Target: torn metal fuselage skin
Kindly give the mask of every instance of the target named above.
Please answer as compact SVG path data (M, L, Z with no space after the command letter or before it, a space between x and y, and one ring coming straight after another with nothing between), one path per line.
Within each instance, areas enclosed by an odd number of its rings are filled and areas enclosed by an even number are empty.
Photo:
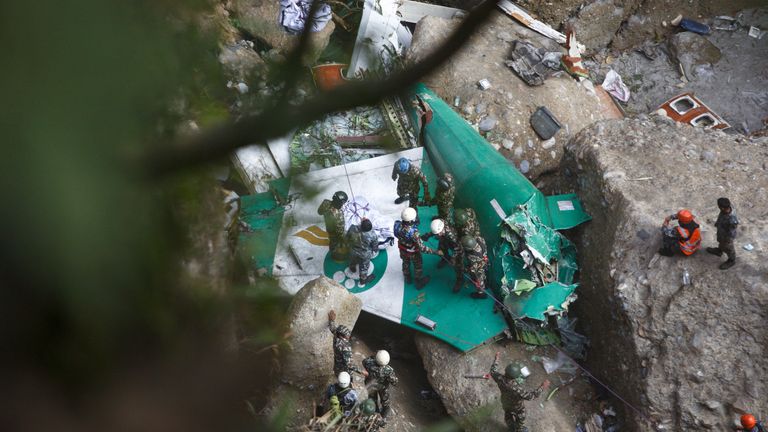
M500 296L514 318L528 318L545 322L547 314L558 314L567 309L569 303L575 299L576 250L572 243L556 230L571 228L591 219L582 209L574 194L546 197L504 157L500 154L442 99L422 84L417 84L409 93L406 105L411 107L411 120L438 174L452 173L456 187L455 208L474 208L482 235L488 244L489 258L488 279L489 287Z

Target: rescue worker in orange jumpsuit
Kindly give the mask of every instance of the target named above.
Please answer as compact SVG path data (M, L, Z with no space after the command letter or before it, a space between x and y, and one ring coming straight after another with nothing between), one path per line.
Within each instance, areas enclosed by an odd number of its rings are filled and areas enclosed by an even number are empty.
M684 208L675 214L670 215L665 218L662 228L662 248L657 252L661 255L666 256L673 256L674 252L679 250L684 255L689 256L696 252L701 246L701 235L699 225L695 220L691 212ZM673 220L678 220L678 226L671 227L669 222Z
M767 432L765 427L761 422L757 421L753 415L749 414L745 414L740 417L741 428L736 429L740 431L753 432Z

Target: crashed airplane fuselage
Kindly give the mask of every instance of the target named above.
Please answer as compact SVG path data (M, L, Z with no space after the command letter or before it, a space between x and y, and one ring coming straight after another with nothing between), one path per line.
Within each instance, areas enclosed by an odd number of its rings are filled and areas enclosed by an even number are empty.
M439 338L463 351L467 351L501 334L509 326L503 315L494 313L495 298L505 303L511 317L545 324L548 315L560 315L574 298L575 247L556 230L569 228L589 219L574 195L545 197L508 161L502 156L463 119L426 87L415 86L404 102L408 107L423 146L328 168L320 168L272 182L270 192L242 198L242 218L251 230L240 237L247 257L255 268L276 278L281 288L293 294L307 282L321 275L332 278L361 299L366 311ZM372 281L361 286L358 274L350 270L347 262L333 261L328 250L329 239L317 207L337 191L344 191L350 198L344 208L346 228L365 217L371 219L381 241L392 235L392 226L407 205L395 203L396 185L391 178L394 163L403 156L422 169L433 192L440 174L453 173L457 189L455 207L475 209L481 232L489 247L488 282L493 298L472 299L470 283L458 294L451 292L456 278L451 267L438 267L439 256L424 255L424 271L432 279L422 291L404 280L398 248L383 242L371 266ZM428 231L431 218L437 214L435 206L419 207L421 234ZM437 246L432 238L430 246Z
M554 314L564 310L574 298L574 276L577 269L575 249L571 242L556 230L571 228L589 219L574 194L546 197L526 178L441 99L423 85L417 85L409 96L414 123L437 173L452 173L457 188L454 206L458 208L471 208L475 210L480 228L489 250L489 282L516 318L528 318L544 321L547 313Z

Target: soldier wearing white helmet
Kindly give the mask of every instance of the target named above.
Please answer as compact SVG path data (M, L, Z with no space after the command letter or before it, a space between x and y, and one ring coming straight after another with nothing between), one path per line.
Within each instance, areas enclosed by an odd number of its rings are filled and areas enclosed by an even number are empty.
M413 264L416 280L416 289L422 289L428 282L430 278L423 275L423 266L422 253L439 254L441 253L425 246L419 234L417 223L417 211L410 207L403 210L401 216L401 220L395 221L394 228L394 234L398 241L398 246L402 263L402 268L406 284L412 282L410 270L411 262Z
M342 415L347 418L352 412L358 400L358 395L351 385L351 375L347 372L342 372L338 374L336 383L330 385L327 391L327 395L331 411L334 412L334 416Z
M422 236L422 240L427 240L433 236L438 238L438 251L442 252L442 258L438 263L437 267L441 268L450 263L454 269L456 276L456 280L453 289L454 293L458 293L463 285L463 263L464 259L463 254L463 250L459 241L456 231L442 219L436 218L431 223L431 232Z
M390 394L389 389L390 385L397 385L398 380L393 369L389 364L390 360L390 356L388 352L384 350L379 350L375 356L371 356L363 360L363 366L369 374L365 379L366 384L372 384L368 395L375 400L377 393L380 399L380 412L382 417L386 417L389 411L390 405Z

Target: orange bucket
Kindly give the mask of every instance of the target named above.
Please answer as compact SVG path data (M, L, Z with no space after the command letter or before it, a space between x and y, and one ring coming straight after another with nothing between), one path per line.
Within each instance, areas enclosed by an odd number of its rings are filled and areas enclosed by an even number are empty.
M321 91L328 91L339 86L346 80L341 72L349 65L338 63L329 63L312 67L312 73L315 84Z

